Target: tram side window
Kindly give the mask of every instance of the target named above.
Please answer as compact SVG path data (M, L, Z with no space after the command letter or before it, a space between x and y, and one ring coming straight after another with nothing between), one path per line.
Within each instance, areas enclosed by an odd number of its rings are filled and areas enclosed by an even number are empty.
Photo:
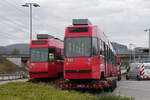
M109 61L110 53L109 55L110 50L108 46L107 47L107 59L108 63L110 63Z
M61 51L60 47L59 49L58 47L56 50L56 60L62 60Z
M93 54L92 52L93 56L97 56L98 54L98 39L96 38L92 38L92 50Z
M104 57L104 43L105 42L101 41L102 49L102 54Z
M117 56L115 56L115 66L117 66Z
M112 51L110 49L110 60L112 64Z
M108 46L106 46L107 50L107 61L108 63L109 55L108 52L109 54L109 50Z
M109 54L110 54L109 58L110 62L111 65L112 63L112 58L111 60L112 53L110 48Z
M112 64L114 67L114 54L112 52Z
M64 56L64 51L65 50L61 49L61 55L62 61Z
M100 51L100 55L102 55L102 42L103 41L99 40L99 45Z
M55 49L54 48L50 48L49 51L49 60L50 62L54 62L55 58Z
M105 42L104 44L104 57L105 63L107 60L107 50Z
M110 55L111 57L110 53L110 49L109 47L108 56L109 54L108 59L110 63Z

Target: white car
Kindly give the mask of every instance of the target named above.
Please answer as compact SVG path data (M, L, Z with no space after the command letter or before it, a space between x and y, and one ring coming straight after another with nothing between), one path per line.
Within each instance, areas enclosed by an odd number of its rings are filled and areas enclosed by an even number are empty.
M131 62L130 67L127 72L126 77L127 81L129 79L135 79L139 80L144 79L150 79L150 63L132 63Z

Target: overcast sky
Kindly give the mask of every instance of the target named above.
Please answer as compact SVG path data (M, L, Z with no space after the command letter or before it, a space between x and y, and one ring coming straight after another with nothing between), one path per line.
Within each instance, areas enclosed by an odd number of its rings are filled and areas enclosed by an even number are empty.
M65 27L72 24L72 19L75 18L86 18L90 19L93 24L98 26L108 37L110 41L120 43L129 46L130 43L135 44L136 47L148 47L148 32L144 32L144 29L149 28L150 28L150 0L3 0L0 5L0 46L3 46L16 43L29 43L30 38L29 29L29 8L25 8L21 6L27 2L35 2L39 4L40 4L40 8L33 8L33 37L35 40L37 34L41 33L42 34L50 34L62 39L63 39L64 34L65 30Z

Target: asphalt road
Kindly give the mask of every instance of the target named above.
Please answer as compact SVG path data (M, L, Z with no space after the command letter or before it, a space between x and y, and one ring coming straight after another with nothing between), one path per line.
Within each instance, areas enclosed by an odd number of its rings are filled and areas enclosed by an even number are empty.
M127 80L129 81L125 80L121 80L123 81L119 81L117 85L117 87L114 91L113 93L118 94L116 95L126 96L131 98L131 97L135 99L136 100L150 100L150 80L139 81L133 80Z

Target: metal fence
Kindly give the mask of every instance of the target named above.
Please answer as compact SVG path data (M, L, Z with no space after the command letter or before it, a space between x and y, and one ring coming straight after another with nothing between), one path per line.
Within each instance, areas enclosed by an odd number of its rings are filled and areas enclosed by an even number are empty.
M25 75L23 74L0 74L0 81L11 80L21 79L24 78Z

